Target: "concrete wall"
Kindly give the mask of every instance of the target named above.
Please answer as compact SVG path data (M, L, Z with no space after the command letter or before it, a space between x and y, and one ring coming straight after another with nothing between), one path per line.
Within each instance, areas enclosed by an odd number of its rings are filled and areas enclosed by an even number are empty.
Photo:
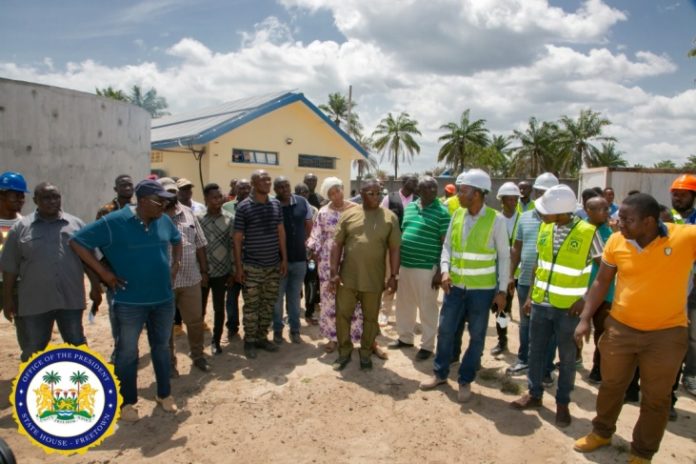
M213 182L218 183L226 192L231 178L249 178L255 170L264 169L274 178L282 175L288 178L292 187L302 181L306 173L314 172L318 178L318 189L324 177L335 176L341 178L347 186L350 178L352 160L362 156L335 131L302 102L296 102L271 112L222 135L207 145L202 165L204 183ZM151 168L164 170L169 176L186 177L194 183L194 199L202 202L202 188L200 184L197 162L189 152L179 152L184 150L178 147L175 152L153 150L153 158L157 159L162 153L162 162L153 162ZM233 148L249 150L257 150L277 153L278 165L232 162ZM304 168L298 166L298 154L336 157L335 169ZM287 143L288 138L292 139L292 143Z
M629 191L635 190L652 195L661 204L671 207L671 201L670 188L673 181L684 172L676 169L628 168L592 168L582 170L579 179L581 189L598 186L604 188L609 186L613 188L615 193L615 201L618 205L627 195Z
M496 199L496 194L501 185L506 182L511 181L517 183L523 180L528 180L533 183L534 179L516 178L492 178L492 191L486 197L486 204L491 207L497 209L501 208L500 202ZM439 187L438 192L439 197L444 195L444 187L448 184L454 184L457 177L437 177L436 179ZM384 187L390 192L395 191L400 188L402 182L398 181L389 180L383 182ZM561 183L568 185L577 193L578 183L576 179L560 179ZM358 184L356 180L351 180L351 190L358 190Z
M0 79L0 171L11 170L21 172L28 181L31 191L38 182L47 181L56 185L63 193L63 210L79 217L88 222L92 221L99 207L114 197L113 187L115 177L120 174L131 174L136 182L146 177L150 166L150 116L146 111L133 105L81 92L32 83ZM35 208L29 194L23 213L30 213Z

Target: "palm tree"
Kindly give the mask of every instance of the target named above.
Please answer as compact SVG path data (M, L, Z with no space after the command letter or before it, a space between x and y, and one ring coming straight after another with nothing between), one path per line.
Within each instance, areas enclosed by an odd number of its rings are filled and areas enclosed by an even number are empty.
M618 150L613 142L603 143L601 149L596 153L591 155L587 163L588 167L627 167L628 163L624 157L624 153Z
M555 144L555 136L558 129L556 124L543 121L540 125L536 117L530 117L528 127L524 132L517 130L513 130L513 138L519 141L520 145L512 149L514 156L511 167L512 171L511 174L515 174L525 176L535 177L542 172L551 170L558 152L558 148Z
M128 98L130 102L144 109L149 112L152 118L156 118L170 114L164 110L169 107L168 106L166 99L157 95L156 89L151 88L146 92L144 94L139 86L134 85Z
M671 160L661 160L661 161L654 163L653 167L656 168L668 169L672 169L676 168L676 164Z
M79 411L79 402L80 386L88 381L88 377L86 373L78 370L70 376L70 380L72 383L77 385L77 395L78 401L77 406Z
M61 377L57 372L53 371L48 371L42 378L43 382L44 382L50 385L51 389L51 394L53 398L54 390L54 385L59 383L61 381Z
M689 171L696 171L696 154L691 154L687 159L682 168L683 169Z
M329 94L328 104L319 105L320 109L325 112L328 117L338 126L344 128L350 134L354 136L361 136L362 125L359 121L358 115L352 111L357 104L353 102L350 103L350 121L348 121L349 106L347 98L338 92Z
M389 161L394 163L394 179L398 178L399 155L401 155L403 161L410 159L416 154L420 153L420 147L413 137L415 135L422 135L417 127L418 121L411 119L408 113L403 112L395 119L390 112L387 117L382 120L372 134L373 137L378 136L374 141L373 145L376 150L382 153L382 159L387 153Z
M606 118L602 118L598 112L595 112L590 109L582 110L581 111L577 121L567 116L562 116L560 121L563 127L558 134L558 142L565 157L560 170L565 173L573 175L578 172L584 163L588 164L592 156L597 154L599 150L590 142L594 141L615 142L616 138L602 135L603 128L612 123Z
M486 121L482 119L470 121L470 110L466 109L462 114L459 123L454 122L450 122L441 126L440 129L450 131L439 137L437 142L444 142L438 154L438 161L445 161L445 164L455 172L460 172L465 168L474 164L474 155L477 148L481 148L487 146L489 142L488 135L488 130L484 127Z
M353 160L352 164L357 170L358 190L360 187L362 178L367 174L379 168L379 164L377 160L371 153L373 146L373 142L371 138L360 135L361 136L355 136L356 141L367 153L367 157L363 157Z
M114 89L111 85L103 89L96 88L96 95L105 97L120 101L124 101L128 102L130 101L127 95L124 94L123 91Z

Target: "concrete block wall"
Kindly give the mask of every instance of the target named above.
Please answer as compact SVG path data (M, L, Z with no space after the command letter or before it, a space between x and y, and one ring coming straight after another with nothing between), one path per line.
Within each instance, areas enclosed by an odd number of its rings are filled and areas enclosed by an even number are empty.
M11 170L21 172L27 180L31 191L38 182L47 181L53 183L61 190L63 197L63 210L90 222L94 219L97 209L114 197L113 186L115 177L120 174L131 174L136 182L149 175L150 161L150 116L145 110L130 104L82 92L27 82L0 79L0 171ZM34 204L29 194L22 214L28 214L34 210Z

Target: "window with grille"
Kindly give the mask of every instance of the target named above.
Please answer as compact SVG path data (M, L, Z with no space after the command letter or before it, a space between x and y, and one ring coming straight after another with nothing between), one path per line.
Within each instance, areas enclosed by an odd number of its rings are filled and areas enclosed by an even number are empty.
M163 161L163 153L158 151L154 151L152 152L151 153L151 163L162 163Z
M336 169L336 158L334 157L311 155L303 154L298 155L298 166L301 167L313 168L330 169Z
M270 152L257 150L241 149L234 148L232 152L232 163L249 163L273 165L278 165L278 152Z

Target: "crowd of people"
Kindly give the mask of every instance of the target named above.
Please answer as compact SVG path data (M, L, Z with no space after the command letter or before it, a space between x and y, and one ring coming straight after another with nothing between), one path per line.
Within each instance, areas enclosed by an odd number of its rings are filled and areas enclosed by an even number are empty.
M372 356L389 357L376 340L393 305L397 338L386 347L394 350L414 347L417 319L423 332L415 359L420 362L433 358L433 375L419 385L426 391L447 383L451 369L457 363L458 401L468 403L481 362L490 316L494 316L498 342L490 351L495 357L509 351L508 330L515 295L520 309L518 358L506 371L510 376L527 375L528 392L509 404L517 411L541 407L545 389L557 382L555 425L566 428L573 419L569 408L583 345L593 333L595 349L588 381L599 386L593 429L573 445L576 451L588 452L610 444L623 403L640 399L640 414L633 433L630 462L648 462L657 451L668 420L676 420L675 393L681 382L689 394L696 396L696 300L693 269L696 255L696 177L685 173L671 184L671 208L659 204L651 195L633 191L616 205L612 187L585 189L580 196L548 172L531 181L506 182L497 190L500 212L486 204L493 184L485 170L469 169L444 188L444 196L438 199L438 183L433 177L406 175L398 191L386 193L378 180L363 181L358 195L346 199L342 180L329 176L320 183L313 173L293 188L285 176L273 178L263 169L246 179L232 179L229 192L213 182L202 187L204 204L192 200L194 184L185 178L149 178L136 183L128 174L115 178L115 199L100 208L90 225L62 210L60 188L44 181L33 189L34 212L21 215L28 187L22 174L8 171L0 175L0 268L2 272L2 310L15 327L22 362L49 344L55 323L65 343L84 345L85 273L89 281L93 315L105 293L114 347L111 357L123 396L122 421L138 421L138 340L145 327L156 379L156 401L166 412L177 412L170 380L179 376L173 338L185 332L193 365L204 372L212 368L204 343L206 307L210 296L213 314L211 356L222 353L225 328L228 342L239 336L239 294L244 299L241 314L244 356L253 361L260 351L277 352L287 339L293 344L302 343L301 324L318 325L326 353L337 353L332 369L343 370L350 362L357 341L360 369L372 369ZM468 343L462 353L463 330L468 331Z

